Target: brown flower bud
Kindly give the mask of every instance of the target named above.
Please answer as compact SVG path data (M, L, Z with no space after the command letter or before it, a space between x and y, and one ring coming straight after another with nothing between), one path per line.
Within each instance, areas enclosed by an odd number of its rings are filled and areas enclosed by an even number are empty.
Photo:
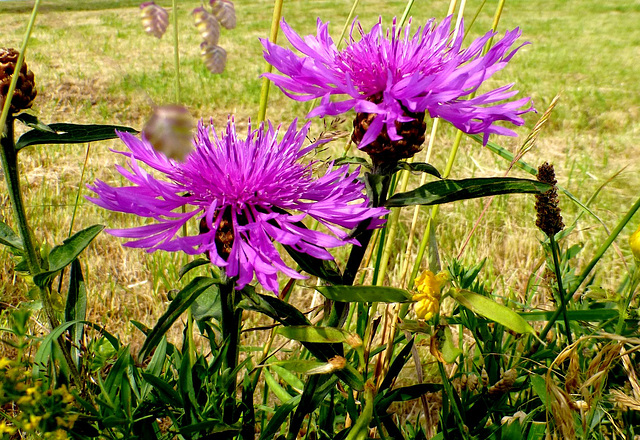
M401 139L394 141L390 139L385 125L376 140L360 149L370 155L374 165L383 166L394 166L399 160L412 157L420 151L425 140L426 125L425 118L425 112L415 113L404 108L404 115L413 118L413 120L406 122L395 121L395 125L397 132ZM352 139L355 144L359 145L367 131L377 114L369 113L357 113L354 122L354 130L352 135ZM381 94L376 94L367 99L375 103L381 102L382 98Z
M22 110L30 108L37 94L35 86L34 75L32 71L28 70L27 64L23 62L20 71L15 91L11 101L10 114L16 113ZM0 48L0 106L4 104L5 99L7 99L9 89L11 81L16 65L19 54L17 50L10 48Z
M536 195L536 202L535 207L537 214L536 225L548 236L554 236L564 228L564 224L562 218L560 209L558 205L558 197L556 185L555 173L553 165L545 163L539 167L537 177L538 181L550 184L552 188L544 193Z

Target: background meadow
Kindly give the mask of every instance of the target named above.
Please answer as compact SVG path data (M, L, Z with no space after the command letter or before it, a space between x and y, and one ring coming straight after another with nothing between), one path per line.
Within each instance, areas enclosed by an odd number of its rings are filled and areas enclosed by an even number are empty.
M581 212L565 195L560 200L566 225L577 223L568 241L583 247L586 259L606 234L603 224L612 227L635 199L640 178L638 161L640 134L640 69L636 68L640 53L640 5L636 2L573 2L508 0L498 29L521 27L527 45L489 85L514 81L521 96L531 95L539 114L526 114L527 124L516 129L520 137L495 140L514 153L557 93L561 97L534 148L522 159L536 167L545 160L555 164L558 183L584 203L594 196L589 206L603 223ZM42 4L26 60L35 74L39 93L32 110L43 122L89 122L128 125L140 129L154 106L173 102L174 80L171 28L161 41L143 33L137 2L88 0L81 2L62 0ZM179 1L182 100L196 118L209 118L219 127L233 113L240 128L257 115L261 82L258 76L265 68L258 39L267 36L271 19L272 1L236 1L238 28L222 32L221 44L228 52L227 70L221 75L210 75L199 58L199 36L193 27L190 12L199 2ZM78 204L74 231L98 222L112 227L133 225L138 219L102 210L83 200L84 184L98 178L111 182L117 179L112 164L120 159L108 150L119 147L118 142L103 142L92 145L54 145L22 151L25 198L37 237L52 245L67 238L76 200ZM118 239L102 233L86 253L91 318L137 341L130 319L151 323L165 310L168 292L176 286L183 255L125 250ZM469 265L488 258L482 274L496 295L522 298L528 283L541 284L542 255L531 197L513 195L496 197L460 258ZM485 204L484 198L443 206L438 216L437 240L443 261L457 256ZM352 3L344 1L285 1L283 16L301 34L315 32L316 17L331 21L330 33L337 39ZM450 177L458 178L504 174L510 164L465 136ZM2 2L0 6L3 46L18 47L30 12L30 2ZM3 249L0 255L0 300L6 309L30 298L24 283L12 272L9 254ZM272 88L266 116L277 124L305 115L310 105L289 100L279 90ZM367 28L381 15L386 23L404 10L405 1L361 1L356 13ZM629 251L625 241L619 242L620 254L609 251L595 284L609 290L619 282ZM474 18L482 2L468 1L464 23L473 23L467 41L486 32L491 23L495 5L487 3ZM395 285L404 263L404 249L413 209L403 209L403 225L397 237L397 258L391 262L388 285ZM418 0L411 11L415 25L445 15L448 2ZM442 170L455 133L452 126L440 124L431 162ZM7 196L0 196L0 219L12 225ZM346 139L337 139L328 148L341 152ZM309 301L312 290L302 290L297 301ZM313 137L325 129L317 119L312 128ZM351 122L342 122L337 129L346 135ZM516 168L510 175L529 177ZM429 210L422 208L421 218L427 218Z

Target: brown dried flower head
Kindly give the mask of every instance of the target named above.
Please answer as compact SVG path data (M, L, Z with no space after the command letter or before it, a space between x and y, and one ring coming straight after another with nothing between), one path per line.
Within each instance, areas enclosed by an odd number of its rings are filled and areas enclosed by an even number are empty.
M394 166L400 160L412 157L420 151L425 140L426 125L425 118L425 112L415 113L404 108L405 115L415 119L408 122L395 122L396 130L401 139L393 142L389 137L386 128L383 128L376 140L362 148L371 158L374 165L385 165ZM351 138L355 144L359 145L372 122L377 115L372 113L357 113L353 123L355 127ZM380 93L369 98L370 101L377 103L383 99Z
M10 114L15 114L22 110L30 108L37 94L33 72L28 69L27 64L23 62L19 72L19 76L12 100L11 101ZM3 105L8 93L12 77L14 73L19 53L18 51L12 48L0 48L0 106Z
M554 236L559 232L564 229L564 225L561 214L561 211L558 205L558 197L556 185L554 166L546 162L539 167L537 177L538 181L550 184L552 188L544 193L536 195L536 202L535 207L537 214L536 225L548 236Z

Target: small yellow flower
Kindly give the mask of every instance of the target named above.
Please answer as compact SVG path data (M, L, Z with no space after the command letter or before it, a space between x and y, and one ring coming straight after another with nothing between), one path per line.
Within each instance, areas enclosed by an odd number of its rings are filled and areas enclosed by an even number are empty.
M31 396L33 394L37 392L37 388L34 386L32 387L28 387L26 391L27 395Z
M415 287L417 291L413 296L413 300L417 302L414 307L418 319L430 320L438 311L441 295L441 289L447 281L448 277L446 273L442 272L435 276L430 270L426 270L415 281Z
M0 422L0 434L7 434L12 435L18 430L15 427L7 425L5 421L1 421L3 422Z
M640 225L637 230L629 237L629 244L634 256L637 261L640 261Z
M10 365L11 365L12 361L7 358L4 357L0 358L0 369L3 369Z

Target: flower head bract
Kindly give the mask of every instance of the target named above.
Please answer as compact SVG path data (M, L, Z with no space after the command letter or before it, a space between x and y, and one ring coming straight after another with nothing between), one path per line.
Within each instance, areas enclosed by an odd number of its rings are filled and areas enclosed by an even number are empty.
M466 49L462 48L464 32L462 23L456 33L451 32L451 15L437 25L434 18L411 34L411 23L398 32L394 18L393 26L385 31L380 20L369 32L365 32L358 21L354 20L346 47L339 51L328 33L328 23L317 22L317 34L302 38L283 20L281 24L283 32L291 44L301 55L263 39L265 59L281 73L265 73L288 97L301 101L319 98L321 103L309 113L308 117L340 114L352 109L359 113L375 115L367 124L366 132L359 142L360 149L375 141L382 131L392 141L399 141L398 124L415 120L415 114L428 111L430 116L445 119L464 132L471 134L483 133L485 144L490 134L515 135L513 131L495 123L504 121L521 126L524 122L520 115L533 110L529 98L507 101L518 93L511 84L471 97L488 78L505 67L520 47L510 49L522 32L518 29L510 30L483 55L483 47L497 34L491 31L471 43ZM345 100L332 100L332 95L347 95ZM355 29L359 35L359 39L354 38Z
M99 180L89 187L98 196L87 198L103 208L150 218L154 222L140 227L106 230L113 235L133 239L125 245L149 250L183 251L188 254L207 254L213 264L224 267L227 276L236 278L236 288L240 289L252 281L254 274L261 285L271 291L278 292L277 272L299 279L304 277L286 265L273 242L277 242L319 259L333 259L327 249L350 243L357 244L342 228L350 229L364 221L369 221L369 227L378 227L385 222L379 218L387 212L384 208L371 208L363 192L364 185L356 180L358 171L350 173L347 166L336 168L331 167L320 177L313 177L313 164L303 164L299 160L317 145L303 147L309 123L298 132L295 120L282 135L270 124L254 130L249 126L246 138L242 139L236 134L235 123L230 119L225 132L218 134L213 127L200 123L194 142L195 148L183 162L175 161L156 151L144 137L140 139L128 133L118 134L130 151L120 153L129 157L129 169L117 165L118 171L133 185L122 187L112 187ZM200 221L200 234L178 237L181 227L192 219ZM301 221L309 215L327 228L329 233L305 228ZM165 179L155 178L148 168L163 174Z

